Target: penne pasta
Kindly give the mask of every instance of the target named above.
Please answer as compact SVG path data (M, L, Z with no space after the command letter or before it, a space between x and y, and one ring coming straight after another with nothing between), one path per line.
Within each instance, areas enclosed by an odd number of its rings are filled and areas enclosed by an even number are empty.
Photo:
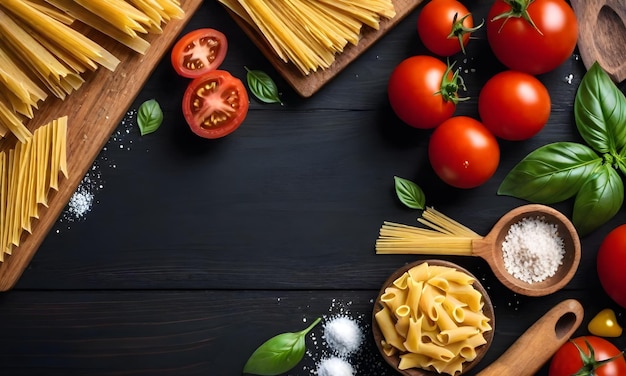
M462 370L463 364L476 358L476 348L486 343L484 333L491 330L488 317L482 312L483 302L481 293L473 287L474 278L456 269L444 266L432 266L425 262L410 268L385 289L380 299L381 309L375 313L375 318L383 336L381 346L385 354L398 354L400 359L399 368L406 369L417 367L453 375Z

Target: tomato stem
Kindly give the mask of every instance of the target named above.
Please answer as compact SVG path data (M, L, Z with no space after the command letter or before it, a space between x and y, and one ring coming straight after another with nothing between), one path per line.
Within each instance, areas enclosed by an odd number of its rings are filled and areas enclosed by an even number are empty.
M508 20L512 18L521 18L525 20L541 35L543 34L536 25L532 19L528 12L528 7L536 0L501 0L512 8L508 11L500 14L491 19L492 22L497 20L504 19L503 23L502 23L498 32L500 32Z
M458 12L453 16L452 27L450 34L446 37L449 39L453 38L457 38L460 44L461 49L463 54L466 54L463 38L464 34L470 34L476 31L482 27L484 23L484 20L478 25L474 27L467 27L463 25L466 18L472 15L469 13L459 19L458 18L459 15Z
M595 358L595 354L593 346L585 338L585 343L590 354L585 353L578 344L572 341L572 344L578 349L581 360L583 365L573 376L589 376L596 375L595 370L602 366L619 358L624 356L624 351L610 358L598 361Z
M464 101L470 99L468 97L459 98L458 93L459 88L463 88L464 91L467 91L463 78L459 75L460 71L460 68L455 71L452 78L448 78L449 73L451 72L453 67L456 63L456 61L451 64L448 61L446 69L441 80L440 90L434 93L435 95L440 94L446 102L450 101L456 104L460 101Z

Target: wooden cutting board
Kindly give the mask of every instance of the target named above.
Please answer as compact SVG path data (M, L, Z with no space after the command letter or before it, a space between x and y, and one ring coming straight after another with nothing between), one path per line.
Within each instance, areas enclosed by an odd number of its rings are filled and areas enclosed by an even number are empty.
M151 46L145 55L141 55L110 39L105 40L100 43L122 61L114 73L102 68L85 76L86 82L77 92L72 93L64 102L52 97L45 101L36 113L34 119L26 125L32 130L62 116L68 115L67 156L69 179L61 179L58 192L51 191L48 208L43 208L39 211L40 219L33 220L32 234L25 234L19 247L14 248L13 253L0 264L0 291L7 291L13 287L27 266L45 237L75 191L83 177L121 120L147 80L186 24L201 4L203 0L182 0L182 8L186 11L183 19L170 21L165 26L162 34L147 36ZM5 150L15 145L5 139L0 145L0 150ZM93 40L99 41L96 35Z
M234 13L227 9L235 21L271 63L274 67L301 97L310 97L345 68L351 62L360 55L421 4L424 0L393 0L397 15L391 19L381 20L379 31L368 27L363 28L362 37L357 45L348 45L341 54L338 54L333 64L327 69L311 73L305 77L293 64L282 61L275 53L264 37L260 34L245 21Z

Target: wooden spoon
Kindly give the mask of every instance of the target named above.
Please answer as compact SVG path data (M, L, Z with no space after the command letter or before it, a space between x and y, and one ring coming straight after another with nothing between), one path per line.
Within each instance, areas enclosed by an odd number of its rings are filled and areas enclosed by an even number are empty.
M501 356L493 363L476 375L479 376L498 376L502 375L533 376L572 335L582 322L584 311L582 306L577 300L569 299L558 304L544 315L534 324Z
M520 294L528 296L542 296L550 294L564 287L572 278L576 272L580 261L581 253L581 246L579 237L575 228L566 216L554 208L539 204L529 204L515 208L504 215L494 226L487 236L472 241L472 254L480 257L487 261L497 278L509 289ZM511 226L524 218L535 218L544 217L546 222L555 224L564 243L565 253L562 263L554 275L540 282L528 283L516 278L506 270L502 253L502 244Z
M583 62L587 70L596 60L614 81L618 83L626 79L626 2L622 0L571 0L571 4L577 17L578 23L578 49Z
M429 248L414 247L409 244L401 247L397 247L390 250L377 250L378 253L389 254L428 254L474 256L480 257L487 261L495 275L506 287L519 294L530 296L542 296L550 294L565 286L573 277L579 265L581 254L581 246L579 237L575 228L566 216L549 206L538 204L529 204L515 208L504 215L494 226L487 236L471 239L471 246L461 248L450 249L438 247L436 251ZM561 264L555 274L540 282L529 283L515 277L506 270L503 257L502 244L511 226L524 218L542 218L548 223L555 224L559 235L564 243L565 253Z

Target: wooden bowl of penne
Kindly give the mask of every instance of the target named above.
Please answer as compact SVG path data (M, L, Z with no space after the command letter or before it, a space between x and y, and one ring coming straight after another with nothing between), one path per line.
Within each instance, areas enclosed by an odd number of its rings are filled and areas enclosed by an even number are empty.
M459 265L443 260L430 259L407 264L392 274L382 287L374 305L372 326L374 339L384 359L401 374L411 376L460 375L473 368L484 356L492 342L495 325L494 309L486 290L474 276Z

